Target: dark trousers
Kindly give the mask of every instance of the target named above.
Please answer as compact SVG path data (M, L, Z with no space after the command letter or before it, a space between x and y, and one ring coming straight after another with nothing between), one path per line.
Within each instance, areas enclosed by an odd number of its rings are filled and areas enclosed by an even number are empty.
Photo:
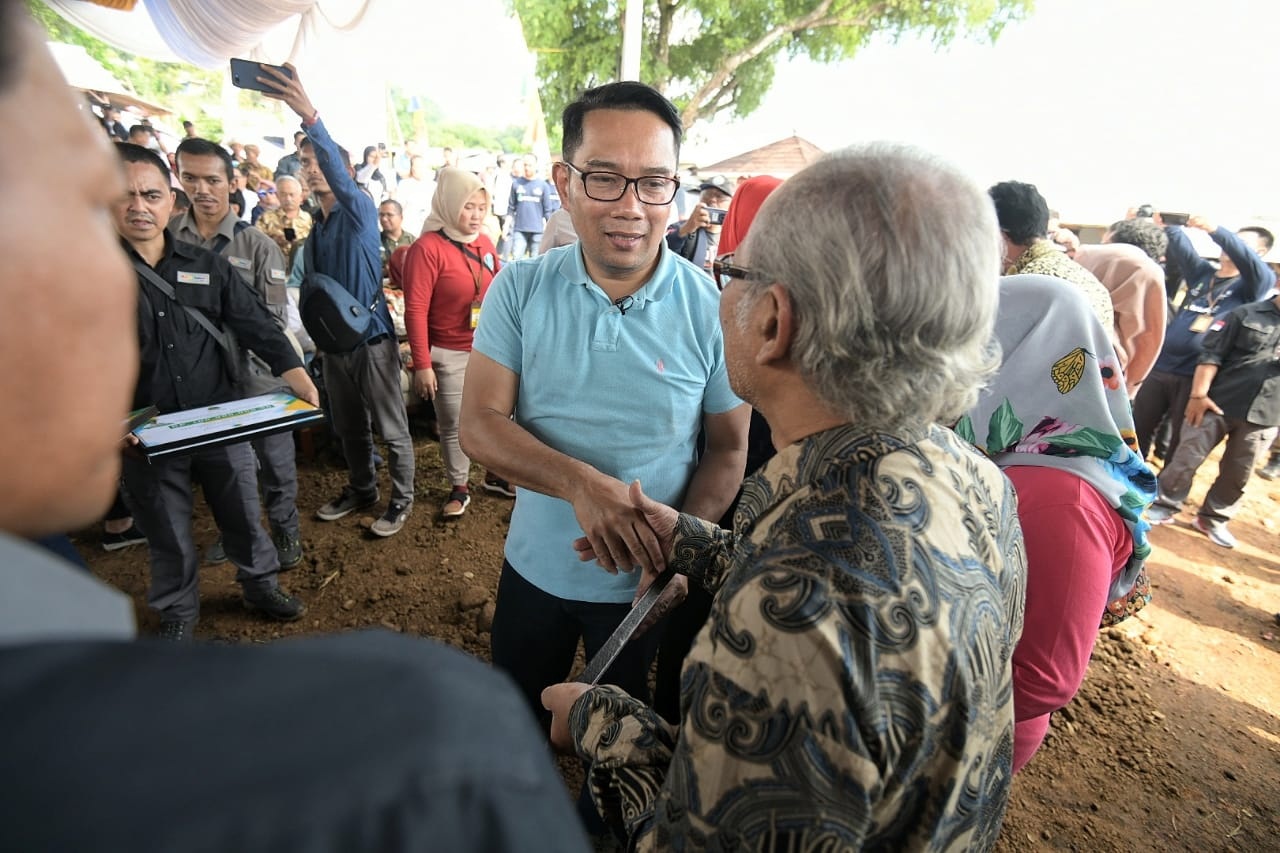
M253 438L252 443L258 462L258 479L261 490L263 506L273 530L283 530L294 536L299 534L299 518L296 504L297 490L296 450L292 431Z
M1152 370L1144 382L1133 402L1133 414L1140 455L1146 460L1156 432L1166 414L1170 418L1172 432L1165 458L1171 459L1180 440L1182 427L1193 377Z
M595 603L565 600L546 593L523 578L508 562L504 561L500 578L491 636L492 663L512 676L544 731L549 731L550 715L541 705L541 692L548 686L562 682L570 675L578 642L582 640L588 661L599 650L630 609L630 604ZM616 685L643 702L649 702L648 673L664 625L660 623L628 644L601 678L599 683Z
M414 497L414 452L400 387L400 359L397 341L389 337L377 342L360 346L350 353L326 353L322 361L324 381L328 394L332 423L341 441L349 472L349 484L360 495L372 495L377 488L372 429L376 428L389 450L389 467L393 500L411 504Z
M148 594L148 605L166 619L192 621L199 613L198 577L199 555L192 535L193 483L199 484L223 538L226 554L237 569L237 579L245 589L261 590L276 587L279 564L275 547L263 527L252 450L245 442L225 446L204 448L188 455L150 461L126 457L124 461L125 496L139 531L147 538L151 565L151 587Z
M550 714L542 707L541 693L546 687L564 681L569 675L580 638L588 661L595 655L630 610L632 605L573 601L558 598L529 583L504 559L491 634L492 663L512 676L544 733L550 731ZM625 646L613 664L601 677L599 683L616 685L644 703L649 703L648 673L665 626L663 620ZM578 814L589 832L597 835L606 829L592 802L585 780L577 801Z
M1219 443L1226 439L1226 444L1219 465L1219 473L1200 506L1198 515L1211 525L1224 524L1235 515L1254 466L1276 436L1276 427L1254 424L1244 420L1229 419L1208 411L1199 426L1183 425L1183 439L1176 453L1172 454L1158 477L1159 497L1155 503L1178 511L1189 494L1196 471Z

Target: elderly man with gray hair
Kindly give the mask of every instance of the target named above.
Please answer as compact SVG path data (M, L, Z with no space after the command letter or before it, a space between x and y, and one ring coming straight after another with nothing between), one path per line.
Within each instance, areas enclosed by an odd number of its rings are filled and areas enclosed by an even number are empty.
M732 388L769 420L779 455L747 481L732 533L652 501L633 483L630 494L663 545L668 567L717 592L710 620L687 658L682 684L682 722L676 727L616 687L573 683L550 686L542 698L554 715L553 740L587 760L593 796L601 815L639 850L666 849L679 841L696 849L821 849L984 850L994 845L1009 793L1012 732L1011 653L1021 633L1025 563L1012 490L995 466L945 427L970 405L997 361L991 342L1000 258L993 206L977 186L918 150L874 145L832 154L791 178L769 198L739 252L715 266L723 290L720 315ZM585 539L574 544L585 560L595 556Z
M309 235L313 224L312 216L301 206L307 194L299 180L293 176L283 174L276 183L277 197L280 203L278 208L264 212L257 221L257 226L275 241L291 265L299 249Z

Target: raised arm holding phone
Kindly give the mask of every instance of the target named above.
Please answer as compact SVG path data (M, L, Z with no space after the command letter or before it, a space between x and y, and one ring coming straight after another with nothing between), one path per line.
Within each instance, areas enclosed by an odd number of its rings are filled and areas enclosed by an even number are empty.
M373 522L369 532L385 538L401 531L412 509L414 490L414 453L400 388L400 361L394 327L381 290L380 234L377 211L371 199L357 186L348 154L329 134L292 64L281 67L261 66L262 74L256 78L266 96L283 101L299 116L306 136L300 143L301 176L319 200L321 210L307 243L307 275L322 274L336 281L359 304L372 307L372 321L354 350L327 350L321 357L333 424L342 442L350 479L340 494L317 510L317 519L331 522L379 502L371 425L388 445L392 495L384 514ZM305 308L310 283L303 279L301 305ZM309 329L318 344L322 340Z

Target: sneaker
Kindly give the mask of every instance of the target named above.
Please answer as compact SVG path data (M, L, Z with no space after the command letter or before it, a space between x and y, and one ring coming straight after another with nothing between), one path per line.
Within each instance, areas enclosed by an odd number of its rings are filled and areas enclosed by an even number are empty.
M517 496L513 487L506 481L492 474L487 473L484 480L483 487L488 492L513 498Z
M132 524L125 530L117 533L104 532L102 540L102 547L108 552L117 550L138 544L145 544L147 540L136 527L136 525Z
M244 603L249 610L258 612L277 621L290 622L299 619L306 610L298 597L289 594L278 586L267 589L259 590L245 590L243 597Z
M1146 511L1144 515L1145 519L1153 526L1158 526L1171 523L1177 514L1178 510L1156 504L1152 504Z
M1235 548L1237 544L1237 539L1228 529L1225 523L1221 524L1216 524L1206 521L1202 516L1197 516L1193 522L1193 527L1204 534L1215 544L1221 547L1229 549Z
M379 537L389 537L399 532L403 527L412 508L412 501L398 501L392 500L385 514L371 525L370 531Z
M340 519L354 511L372 506L378 502L380 493L375 489L371 494L360 495L349 485L343 487L342 491L338 497L319 508L316 514L317 518L324 521L332 521Z
M465 512L471 501L468 491L454 489L450 494L448 499L442 509L442 515L446 518L452 518L461 517Z
M1268 481L1280 478L1280 456L1270 460L1267 465L1257 471L1258 476Z
M299 534L292 534L282 528L275 528L272 534L273 543L276 549L281 569L286 570L296 567L302 561L303 551Z
M174 619L162 621L157 635L158 639L168 642L181 643L190 643L195 638L193 634L196 620L181 620Z
M205 552L203 559L205 564L216 565L227 562L228 558L225 551L221 535Z

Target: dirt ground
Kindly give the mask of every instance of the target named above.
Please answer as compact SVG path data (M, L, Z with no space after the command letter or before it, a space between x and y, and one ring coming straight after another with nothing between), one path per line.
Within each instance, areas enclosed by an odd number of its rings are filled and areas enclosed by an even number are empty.
M1276 551L1280 484L1253 479L1243 512L1232 526L1241 543L1233 552L1218 548L1190 527L1190 510L1173 525L1152 531L1154 602L1135 618L1100 635L1084 686L1070 706L1055 716L1048 742L1016 780L998 851L1280 851L1280 628L1273 615L1280 610L1280 558ZM228 642L266 642L283 637L375 626L439 639L487 659L489 627L511 500L477 491L466 517L446 523L438 514L447 491L437 446L424 427L415 426L418 461L417 504L404 532L386 541L366 535L355 517L328 524L312 520L315 508L340 490L346 475L322 452L300 462L300 500L306 556L301 566L283 576L283 585L303 598L309 610L302 621L284 626L262 621L244 612L230 567L209 567L203 572L200 639ZM144 547L104 553L96 528L73 537L95 573L135 597L141 633L153 632L159 623L144 605L148 571ZM196 520L196 541L205 546L217 536L206 512ZM1196 502L1217 468L1211 459L1191 495Z

